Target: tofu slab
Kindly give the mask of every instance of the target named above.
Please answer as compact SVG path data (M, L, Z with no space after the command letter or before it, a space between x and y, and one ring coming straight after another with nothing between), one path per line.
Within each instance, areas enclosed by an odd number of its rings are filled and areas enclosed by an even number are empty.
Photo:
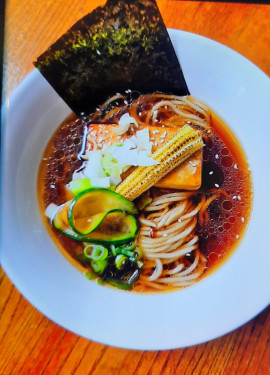
M162 188L168 188L188 190L196 190L200 188L201 184L202 162L202 150L199 150L188 159L157 182L155 186ZM105 143L111 145L115 143L121 142L135 134L137 130L142 130L144 126L140 126L137 128L131 125L129 131L120 136L116 135L112 129L119 126L116 124L90 124L88 131L87 144L86 149L91 150L94 141L96 143L98 150L102 148ZM149 130L150 140L153 142L152 153L171 137L177 129L175 128L156 126L150 126Z

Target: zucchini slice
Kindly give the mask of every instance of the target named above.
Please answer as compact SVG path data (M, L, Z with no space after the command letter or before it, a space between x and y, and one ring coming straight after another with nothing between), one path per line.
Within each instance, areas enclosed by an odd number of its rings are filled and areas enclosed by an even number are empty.
M87 235L96 229L103 221L109 213L120 211L124 211L130 214L136 214L137 210L133 203L128 200L121 195L108 189L102 188L91 188L84 191L77 195L71 202L69 207L68 218L70 225L74 232L80 235Z
M85 242L99 243L110 244L120 244L132 239L136 236L138 228L136 218L133 216L122 211L116 211L108 213L99 226L95 230L88 234L84 235L79 234L74 231L71 227L69 223L68 216L70 201L60 208L53 220L53 224L56 229L60 231L65 235L75 240Z

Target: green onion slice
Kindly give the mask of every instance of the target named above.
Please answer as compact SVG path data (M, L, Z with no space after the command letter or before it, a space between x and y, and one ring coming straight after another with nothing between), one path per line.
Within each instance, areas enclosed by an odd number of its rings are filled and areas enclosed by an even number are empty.
M126 245L122 248L129 251L134 249L136 245L134 241L132 242L128 245Z
M126 256L122 255L117 255L115 259L115 265L118 270L124 269L123 268L128 258Z
M91 182L89 178L85 178L85 179L71 181L70 184L70 191L75 195L77 195L81 193L81 192L86 190L92 187L91 184Z
M128 257L133 257L134 255L135 254L131 251L129 251L124 248L122 250L122 254L127 256Z
M94 272L98 274L102 274L106 268L108 264L108 263L107 259L103 259L105 260L97 260L99 261L92 260L91 262L91 266Z
M84 248L84 254L87 259L90 259L95 261L99 261L107 259L108 255L108 249L104 247L101 245L90 244Z

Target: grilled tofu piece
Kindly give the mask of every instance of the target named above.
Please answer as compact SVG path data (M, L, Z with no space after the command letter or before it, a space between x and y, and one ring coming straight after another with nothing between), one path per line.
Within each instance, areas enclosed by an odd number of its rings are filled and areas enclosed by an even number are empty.
M164 177L155 184L156 187L164 188L168 188L188 190L195 190L199 189L201 185L202 163L202 149L200 149L189 158L180 165L170 172Z
M165 176L155 184L156 187L189 190L196 190L200 188L201 184L202 162L202 149L196 152L188 159ZM129 131L120 136L113 131L113 129L119 126L116 124L90 124L88 131L87 144L86 149L90 150L93 146L93 142L96 144L98 149L102 148L104 144L112 144L124 141L125 139L129 138L133 135L136 135L136 130L142 130L143 126L136 127L131 125ZM162 146L164 142L176 132L176 128L156 126L149 126L149 132L150 140L153 144L152 149L153 154L158 148Z

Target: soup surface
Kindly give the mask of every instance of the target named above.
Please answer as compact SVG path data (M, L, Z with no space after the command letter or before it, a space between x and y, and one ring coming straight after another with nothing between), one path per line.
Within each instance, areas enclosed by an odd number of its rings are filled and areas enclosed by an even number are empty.
M230 130L216 114L210 111L210 130L204 138L204 145L202 155L201 186L193 192L189 199L191 205L198 206L203 197L208 204L203 215L204 220L197 220L194 231L200 253L201 271L194 280L197 281L204 277L214 270L223 263L237 246L245 231L250 216L252 205L252 187L251 176L245 156L238 141ZM87 273L92 268L80 258L85 246L83 242L76 241L64 235L58 230L54 228L44 214L46 207L52 203L60 205L73 198L65 186L71 181L74 172L84 167L84 161L79 157L86 148L86 130L88 133L100 122L96 119L79 119L72 113L57 129L46 148L41 161L38 182L38 190L41 212L48 230L60 250L75 264ZM181 264L173 258L174 266L166 260L159 275L167 273L160 282L151 281L151 275L158 271L159 261L149 259L144 255L144 250L141 245L142 255L142 267L141 276L134 285L133 290L143 292L154 291L166 291L181 287L192 285L191 281L182 281L186 271L194 262L196 255L195 251L186 252L182 258ZM149 236L140 241L149 241L148 237L160 241L156 238L157 229L149 224L149 212L142 212L143 218L139 223L139 238L140 236L140 226L144 219L148 220L149 228ZM163 194L178 192L179 190L153 186L150 190L150 198L157 197ZM169 280L177 267L182 269L178 277L178 283L172 285ZM162 122L162 113L156 122ZM176 205L170 205L168 209L174 209ZM113 117L114 124L117 117ZM162 235L167 237L167 232ZM102 276L97 278L102 281ZM102 120L99 126L103 126ZM140 110L144 109L142 104ZM188 277L192 280L192 275ZM177 220L181 223L181 219Z

